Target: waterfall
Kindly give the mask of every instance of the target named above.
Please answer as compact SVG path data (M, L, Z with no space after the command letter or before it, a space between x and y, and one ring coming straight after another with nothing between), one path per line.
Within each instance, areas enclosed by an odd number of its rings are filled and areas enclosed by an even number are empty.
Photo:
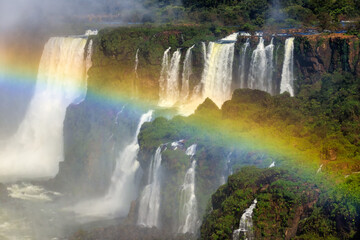
M205 66L202 78L202 83L203 87L202 94L204 98L208 97L214 101L219 107L227 100L231 99L231 90L233 70L233 65L235 42L238 34L233 34L223 39L219 43L211 42L209 43L205 65Z
M323 164L321 164L317 171L317 174L321 172L322 170Z
M140 167L137 160L137 156L139 149L138 138L142 125L146 122L151 121L153 112L152 109L146 113L142 115L138 124L136 132L130 144L126 146L124 150L120 151L118 158L116 160L116 165L111 180L111 184L108 192L101 204L107 208L109 214L112 213L118 213L117 215L125 216L128 212L132 200L135 200L136 196L136 192L137 187L135 181L135 176Z
M181 97L182 100L186 100L189 96L189 87L190 77L192 74L192 50L195 46L194 44L193 46L189 48L186 52L186 53L183 66L182 80Z
M162 63L162 67L160 75L159 84L160 89L159 90L159 100L160 104L163 102L166 96L167 92L167 81L170 62L170 53L171 47L167 48L169 49L166 49L163 55Z
M247 38L246 42L243 46L241 51L240 62L239 68L240 82L240 88L245 88L247 87L246 78L245 80L246 68L246 58L247 50L250 45L250 40L251 39Z
M268 168L272 168L275 167L275 162L272 162Z
M193 100L199 97L201 97L201 94L203 86L203 80L201 81L194 87L192 99ZM207 53L206 46L205 42L201 42L202 46L202 51L204 63L204 70L207 63Z
M280 93L287 92L289 92L291 96L294 96L294 91L293 87L294 81L293 69L294 63L294 38L290 38L286 39L285 44L285 53L282 72L281 82L280 89Z
M140 199L139 210L137 224L142 226L149 227L159 227L160 223L159 222L159 215L160 203L161 199L160 192L161 184L160 186L161 176L161 163L162 159L161 154L161 146L156 151L154 156L150 164L148 176L148 184L142 192Z
M178 49L174 52L172 57L169 62L170 54L170 47L164 53L163 59L162 66L161 76L159 81L160 83L160 93L159 97L160 97L159 105L164 106L173 106L179 99L179 93L180 95L179 86L179 71L180 67L181 53L180 49Z
M250 70L248 78L248 87L251 89L256 89L260 90L265 91L271 94L275 94L273 88L273 69L274 71L273 62L273 53L274 49L273 38L269 45L265 47L264 42L264 38L260 37L259 43L256 49L253 51L251 59Z
M86 65L85 48L87 39L78 37L53 37L47 42L44 48L39 67L35 91L26 114L16 133L8 140L6 145L1 148L0 155L0 177L9 181L14 180L30 178L44 178L53 177L57 174L59 162L63 161L63 122L65 118L66 108L78 99L85 95L86 91Z
M207 56L206 46L205 42L201 42L202 46L202 51L204 63L206 62Z
M137 49L135 57L135 62L134 71L137 79L138 77L138 73L137 73L139 61L138 53L139 55L139 49Z
M79 96L78 98L73 101L74 104L78 104L84 101L86 97L87 93L87 81L89 76L88 75L88 71L91 67L92 65L92 61L93 45L93 41L94 40L90 39L87 47L86 54L85 62L86 76L86 81L83 81L83 85L81 87L83 90Z
M151 122L153 111L151 110L142 115L139 122L134 136L131 142L123 150L119 152L119 155L116 160L116 165L111 180L111 184L107 193L104 197L83 202L70 209L82 216L110 217L127 216L130 207L131 201L135 200L137 196L137 191L138 187L136 183L136 174L140 167L137 160L137 156L139 149L138 138L142 125L146 122Z
M198 214L197 213L197 202L195 192L195 176L196 160L193 160L191 166L188 170L185 175L183 184L180 193L179 221L179 225L178 232L181 233L185 233L189 232L191 233L195 233L197 229ZM192 158L196 153L196 143L186 150L186 154Z
M233 240L239 240L240 236L240 233L243 233L245 235L245 239L250 240L254 240L253 226L252 215L257 203L257 200L255 199L252 205L247 209L246 209L244 213L241 217L239 225L239 229L236 229L233 233Z

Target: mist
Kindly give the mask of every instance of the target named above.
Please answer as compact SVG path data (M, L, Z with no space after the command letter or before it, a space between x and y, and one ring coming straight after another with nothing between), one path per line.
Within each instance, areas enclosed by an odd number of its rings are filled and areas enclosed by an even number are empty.
M0 2L0 14L1 18L0 25L0 31L12 31L17 27L19 28L28 27L32 29L38 27L38 26L49 25L61 22L66 23L75 19L87 19L88 15L115 15L120 19L124 20L128 17L128 13L133 11L142 12L146 12L145 8L142 5L140 0L62 0L58 1L38 0L4 0Z

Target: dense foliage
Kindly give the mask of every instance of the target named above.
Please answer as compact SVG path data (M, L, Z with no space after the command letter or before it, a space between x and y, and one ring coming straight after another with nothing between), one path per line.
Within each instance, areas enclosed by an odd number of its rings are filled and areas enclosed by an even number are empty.
M293 0L289 1L285 0L181 0L143 0L142 3L149 10L140 15L138 10L133 15L127 14L134 17L129 21L146 22L178 22L211 23L241 26L246 30L253 30L259 27L277 24L284 27L305 25L310 26L316 25L324 29L330 29L339 27L339 21L357 18L360 13L360 0Z
M258 202L253 214L255 239L357 239L356 231L358 230L359 212L359 205L350 204L338 192L329 190L304 179L288 171L276 168L263 170L253 167L245 167L235 174L229 177L227 184L220 187L212 197L211 202L211 207L205 217L201 230L201 239L230 239L234 230L238 228L241 216L255 198ZM346 187L359 185L358 176L355 184L348 184Z
M202 231L202 239L229 239L233 230L237 228L241 214L251 203L254 198L260 199L259 207L254 214L255 228L258 239L272 237L279 238L300 236L300 239L357 239L358 233L360 205L359 170L359 126L358 95L360 80L351 75L334 73L323 76L317 87L303 85L299 95L293 99L287 93L273 97L266 93L256 90L240 89L235 91L231 101L226 101L221 110L209 99L199 106L195 114L188 118L177 117L172 120L157 118L154 122L145 124L139 137L141 152L152 152L161 143L182 139L199 145L199 152L196 156L201 167L197 171L197 195L200 199L199 206L204 206L210 194L203 189L214 190L214 179L219 179L224 170L224 161L228 152L232 153L231 168L238 169L246 165L267 166L274 160L280 169L264 171L248 168L231 177L227 187L221 187L212 198L212 211L206 216ZM315 174L319 164L324 164L321 170L327 174ZM268 174L276 176L268 178ZM281 168L287 169L285 173Z

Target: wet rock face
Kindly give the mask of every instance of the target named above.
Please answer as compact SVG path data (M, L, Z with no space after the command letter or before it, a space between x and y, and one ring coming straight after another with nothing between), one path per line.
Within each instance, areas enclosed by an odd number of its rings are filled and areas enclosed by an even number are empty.
M295 47L295 65L307 83L312 83L317 80L318 76L329 71L331 73L336 71L343 72L349 72L357 76L360 76L360 72L359 68L360 64L358 56L359 54L359 39L355 36L349 36L341 34L332 34L328 35L318 35L302 37L297 37Z

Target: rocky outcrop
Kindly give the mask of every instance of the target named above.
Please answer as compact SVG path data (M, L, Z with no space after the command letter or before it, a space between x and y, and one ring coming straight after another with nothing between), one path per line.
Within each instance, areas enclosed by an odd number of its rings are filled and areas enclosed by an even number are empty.
M321 75L325 73L332 73L336 71L341 72L350 72L360 78L360 64L359 59L360 39L356 36L340 34L321 34L319 35L302 36L296 37L295 48L295 64L299 74L300 74L306 84L313 83L318 80Z

